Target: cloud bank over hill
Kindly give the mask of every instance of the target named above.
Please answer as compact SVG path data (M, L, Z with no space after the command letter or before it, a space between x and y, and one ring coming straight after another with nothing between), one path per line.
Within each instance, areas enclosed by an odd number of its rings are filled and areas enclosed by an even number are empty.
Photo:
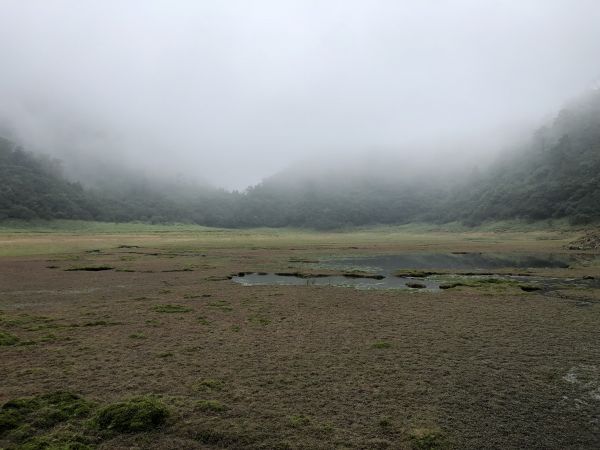
M570 97L594 83L600 73L600 3L592 0L543 0L492 2L469 0L406 2L378 1L178 1L85 2L60 0L49 2L6 0L0 6L0 123L4 134L33 150L49 152L63 159L69 171L88 179L100 163L139 170L149 176L178 174L229 188L244 188L298 161L370 152L391 153L397 158L430 160L436 163L485 160L526 128L536 126Z

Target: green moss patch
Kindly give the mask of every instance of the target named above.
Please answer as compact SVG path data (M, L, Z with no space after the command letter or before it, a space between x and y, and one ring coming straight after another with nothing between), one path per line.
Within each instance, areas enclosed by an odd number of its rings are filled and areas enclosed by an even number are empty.
M163 313L185 313L190 312L193 310L191 308L184 306L180 305L166 304L159 304L161 305L156 305L151 308L156 312Z
M6 332L1 332L0 330L0 346L10 346L15 345L20 342L18 337Z
M223 381L214 379L204 379L197 381L194 385L195 388L201 390L220 391L224 389L225 385Z
M409 436L412 448L420 450L431 450L446 449L450 448L450 444L444 435L440 431L432 429L422 428L410 430Z
M74 394L67 392L60 391L33 397L27 397L15 399L5 403L0 410L0 433L17 428L26 424L36 429L44 429L52 427L58 424L88 415L91 409L91 403Z
M66 431L59 431L37 436L28 440L17 448L21 450L90 450L96 447L92 445L91 446L92 440L84 435L76 432Z
M452 289L458 287L468 287L488 290L492 289L497 290L503 290L509 288L518 288L519 286L518 282L513 280L502 278L484 278L456 277L447 282L440 284L439 289Z
M203 410L201 411L218 412L224 411L228 408L227 407L217 400L201 400L197 402L197 405L198 409Z
M151 430L159 427L164 424L170 413L166 406L159 400L153 397L147 396L129 399L125 401L114 403L101 408L94 417L94 423L99 429L116 431L126 433L133 433Z

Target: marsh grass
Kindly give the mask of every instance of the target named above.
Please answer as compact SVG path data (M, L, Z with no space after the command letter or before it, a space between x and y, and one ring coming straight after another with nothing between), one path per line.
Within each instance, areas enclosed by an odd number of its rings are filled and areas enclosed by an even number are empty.
M197 408L202 411L213 412L221 412L227 410L228 408L218 400L199 400L196 404Z
M405 277L422 278L433 275L437 274L437 272L418 270L412 269L414 270L400 270L395 272L394 275L397 277Z
M9 443L9 448L24 450L84 450L94 448L113 433L136 433L153 430L163 425L170 414L169 409L158 399L152 396L135 397L98 408L97 404L72 393L63 390L31 397L22 397L8 401L0 409L0 441L4 444Z
M231 429L217 429L213 427L206 427L195 430L194 439L199 442L214 447L221 448L242 449L251 448L256 440L246 434L237 432Z
M390 417L384 416L386 417L381 417L378 422L378 425L383 428L387 428L391 427L392 423L392 421Z
M485 290L504 290L514 288L519 288L519 282L504 278L498 278L452 277L446 282L442 282L439 287L444 290L459 287L473 288Z
M65 430L59 430L33 437L17 447L20 450L91 450L95 448L94 439L84 435L84 434L67 429ZM25 431L25 437L27 434Z
M20 340L18 337L12 334L5 332L0 331L0 346L12 346L18 344Z
M4 313L0 312L0 324L10 328L17 328L29 331L34 331L52 328L59 328L61 325L56 324L54 319L43 316L37 316L26 314L21 314L14 316L10 316Z
M202 324L203 325L209 325L212 323L204 316L198 316L197 319L198 323Z
M211 308L217 309L222 311L227 312L233 311L233 307L227 302L223 300L217 300L219 301L214 301L207 303L207 306Z
M159 427L165 423L170 414L168 408L157 398L150 396L144 396L142 397L136 397L120 402L110 404L101 408L95 415L92 423L98 428L102 430L118 431L124 433L132 433L151 430Z
M225 388L225 384L222 380L212 379L201 379L194 384L194 388L200 390L217 391L221 391Z
M580 309L575 302L525 293L518 287L493 282L447 292L377 292L327 288L259 287L244 289L226 280L226 275L248 267L270 272L299 269L289 266L288 257L325 259L333 255L430 250L439 251L489 251L499 245L506 252L535 249L551 252L571 237L548 232L550 239L538 240L544 233L499 235L473 232L456 234L380 229L323 234L290 230L251 230L148 233L144 235L28 233L1 237L8 243L0 252L37 252L52 244L52 252L84 248L112 248L124 242L144 244L149 252L208 253L212 268L195 274L160 274L160 270L184 266L189 260L142 257L135 277L109 272L93 276L45 269L48 256L17 259L36 281L9 279L0 322L0 328L24 340L35 338L36 347L0 347L6 367L0 384L8 397L37 392L67 383L97 399L119 399L131 392L161 392L174 417L163 424L136 434L94 426L94 412L40 429L27 417L0 437L0 447L16 448L28 443L38 448L75 449L85 445L102 448L228 448L237 449L334 448L444 448L448 439L455 448L503 448L526 447L567 448L574 442L591 449L598 438L586 425L596 412L592 397L582 397L588 405L565 402L557 408L556 399L572 386L561 379L573 360L590 361L596 356L593 337L599 318L595 307ZM56 288L75 282L101 288L79 296ZM199 399L222 401L228 408L224 413L197 408ZM430 419L444 426L443 435L434 429L411 432L408 424L428 424ZM65 255L57 265L88 264L89 254L76 263L78 255ZM205 293L214 298L183 301L182 295ZM126 322L124 327L108 328L102 322L118 318ZM115 262L119 255L103 255L95 264ZM52 332L59 338L58 344L39 340ZM147 340L129 340L128 334L145 332ZM538 364L529 364L528 354L542 355ZM157 295L170 282L171 295ZM260 317L274 321L261 329ZM574 269L573 276L595 274ZM72 338L74 345L62 345L65 338ZM460 281L446 274L445 282ZM179 307L194 309L187 316ZM584 292L568 292L580 299ZM179 308L160 309L170 303ZM206 282L209 276L223 281ZM559 272L543 269L550 276Z
M253 315L248 318L248 322L255 324L257 324L262 326L266 326L270 324L272 320L262 315Z
M166 313L170 314L175 313L187 313L193 311L193 309L185 306L180 305L168 304L160 304L152 307L153 311L161 313Z
M18 398L5 403L0 410L0 433L25 426L30 429L30 434L35 434L38 430L50 428L62 423L88 416L93 407L92 403L74 394L62 391L51 393L38 396Z
M387 349L392 347L392 345L390 342L384 341L378 341L372 344L372 348L379 349Z
M134 339L146 339L147 337L142 333L133 333L129 335L129 338Z
M409 437L412 448L419 450L442 450L452 448L446 437L437 429L423 428L417 428L409 431Z
M288 417L288 419L289 425L294 428L298 428L305 427L311 424L311 419L308 417L304 415L292 415Z
M358 246L381 242L401 241L406 243L422 241L426 237L429 241L464 240L471 236L482 241L494 239L499 232L510 240L544 242L550 240L567 243L581 234L583 228L571 227L566 221L536 222L513 221L487 223L477 227L468 227L455 223L441 225L417 223L395 226L362 227L324 232L288 228L274 229L259 228L246 230L242 233L235 230L212 228L194 225L152 225L140 223L110 223L62 220L33 222L12 220L0 222L0 234L7 240L0 250L0 256L39 255L61 254L92 249L114 249L125 240L132 243L130 248L150 246L161 239L161 245L171 247L177 246L193 237L196 245L206 248L215 246L233 248L247 247L274 248L285 246L315 245L321 243ZM97 239L98 235L105 237L100 244Z

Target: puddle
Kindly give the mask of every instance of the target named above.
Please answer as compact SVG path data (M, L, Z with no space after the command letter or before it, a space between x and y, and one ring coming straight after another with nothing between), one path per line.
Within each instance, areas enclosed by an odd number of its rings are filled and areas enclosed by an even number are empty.
M418 283L424 285L420 290L439 290L440 283L429 279L419 279L388 276L382 279L364 278L356 278L337 275L333 276L318 276L312 277L308 276L265 274L259 274L254 273L241 276L233 276L232 281L246 286L265 285L282 285L305 286L329 286L350 287L358 289L410 289L406 284Z

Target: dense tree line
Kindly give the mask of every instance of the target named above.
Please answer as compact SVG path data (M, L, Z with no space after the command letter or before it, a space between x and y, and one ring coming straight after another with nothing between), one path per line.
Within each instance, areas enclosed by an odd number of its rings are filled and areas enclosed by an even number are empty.
M522 149L517 156L495 165L486 176L474 181L456 193L449 209L440 212L440 220L452 220L456 219L475 224L488 220L518 218L536 220L568 217L574 223L586 223L600 219L600 91L595 91L590 95L579 99L561 111L552 125L538 130L528 148Z
M97 213L96 206L93 200L79 183L71 183L65 180L61 175L58 161L30 154L17 147L12 142L0 138L0 219L12 218L25 219L39 219L68 218L89 220L94 218Z
M44 219L63 218L106 221L189 222L212 226L241 227L269 226L273 227L292 226L323 228L377 224L395 224L416 221L442 222L459 221L469 224L477 224L487 220L516 219L538 220L569 217L575 224L600 220L600 92L596 91L565 108L551 125L538 131L527 146L493 165L484 173L456 181L440 181L398 172L396 176L375 177L367 172L349 177L316 175L296 176L275 176L241 193L215 189L170 186L132 180L120 183L111 188L85 188L79 183L67 181L62 175L58 161L28 153L6 140L0 140L0 219Z

